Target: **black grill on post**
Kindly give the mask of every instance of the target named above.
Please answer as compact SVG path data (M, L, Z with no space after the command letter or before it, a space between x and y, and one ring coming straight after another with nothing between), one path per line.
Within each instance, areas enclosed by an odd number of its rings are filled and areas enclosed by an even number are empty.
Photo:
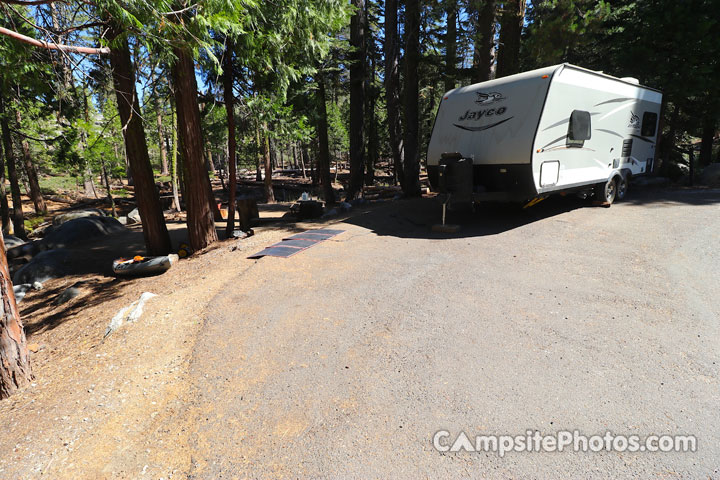
M441 193L453 195L455 201L472 201L473 185L473 164L471 159L464 158L458 153L442 154L442 158L439 163L438 174L438 186Z
M444 196L442 207L442 226L445 227L447 205L449 204L452 196L453 202L473 202L473 164L472 159L464 158L458 153L443 153L438 166L438 185L440 193Z

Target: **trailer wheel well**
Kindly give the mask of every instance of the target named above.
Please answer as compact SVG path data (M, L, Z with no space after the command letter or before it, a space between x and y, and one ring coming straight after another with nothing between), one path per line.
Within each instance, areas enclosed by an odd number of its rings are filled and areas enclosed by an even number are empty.
M617 172L616 171L616 176L621 176L625 178L628 182L631 180L632 174L631 170L627 169L623 169Z
M627 193L629 183L632 175L631 171L627 170L621 170L618 174L613 177L616 181L617 192L616 195L617 200L621 201L624 200Z

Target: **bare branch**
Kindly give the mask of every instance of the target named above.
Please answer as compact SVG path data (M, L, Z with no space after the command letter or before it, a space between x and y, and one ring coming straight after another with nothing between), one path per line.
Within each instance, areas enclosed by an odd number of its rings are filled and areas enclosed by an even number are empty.
M108 47L96 48L58 44L46 42L29 37L8 29L0 27L0 34L10 37L37 47L53 50L68 52L88 54L96 54L98 55L111 53Z
M199 5L196 3L185 8L178 10L166 12L158 12L162 15L167 15L165 16L174 15L178 15L185 12L193 9L197 7Z
M1 3L26 6L41 5L51 3L58 1L62 1L62 3L68 3L61 0L25 0L27 1L19 0L0 0L0 4Z

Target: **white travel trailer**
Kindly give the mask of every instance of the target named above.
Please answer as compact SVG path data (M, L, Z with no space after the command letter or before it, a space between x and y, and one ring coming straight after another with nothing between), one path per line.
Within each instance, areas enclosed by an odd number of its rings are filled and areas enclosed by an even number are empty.
M594 190L596 197L610 203L625 196L629 178L651 172L654 162L662 97L661 92L638 84L636 79L614 77L568 64L561 64L452 90L444 95L439 107L427 152L428 177L434 190L442 189L443 179L452 185L464 184L463 190L472 189L472 197L478 201L532 201L553 193ZM451 180L453 162L466 162L467 168L455 168L457 178Z

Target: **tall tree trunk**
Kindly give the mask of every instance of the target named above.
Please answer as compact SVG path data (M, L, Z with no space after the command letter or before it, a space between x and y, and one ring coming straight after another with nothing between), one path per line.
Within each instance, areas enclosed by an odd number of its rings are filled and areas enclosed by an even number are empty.
M310 156L309 151L309 146L305 145L303 150L303 154L306 159L309 166L310 171L311 183L314 188L317 184L318 180L317 175L317 167Z
M219 208L219 206L215 197L214 192L212 185L212 181L208 177L207 188L208 198L209 204L214 221L217 222L222 221L222 217Z
M673 107L673 111L670 117L669 124L669 129L667 134L661 134L660 142L659 142L662 149L661 162L660 164L654 167L655 172L659 172L661 166L669 163L672 152L675 147L676 137L680 115L680 106L676 103Z
M497 73L498 78L514 74L519 72L519 56L522 30L524 22L526 7L526 0L513 0L504 2L501 23L498 52Z
M302 175L304 179L307 178L306 168L306 164L305 160L307 156L306 152L306 148L304 145L300 147L301 149L298 156L300 161L302 171Z
M385 17L385 82L387 117L389 132L389 140L393 163L395 180L404 186L405 180L403 171L404 157L404 148L402 134L400 112L401 107L400 96L400 79L398 27L398 0L386 0Z
M62 87L59 92L59 105L58 118L63 117L63 107L65 103L70 103L72 99L73 80L72 73L69 62L69 56L65 53L54 51L53 54L57 63L61 65L62 73ZM60 2L50 2L51 18L54 30L58 32L65 30L59 21L63 14L64 5ZM56 41L60 44L65 44L65 35L58 35Z
M0 96L0 124L2 132L3 148L4 146L8 175L10 181L11 195L13 202L13 208L12 219L14 230L14 234L19 237L25 239L26 235L24 227L24 217L22 207L21 194L16 165L16 159L9 127L9 123L5 111L5 102L8 97L5 91Z
M173 75L179 131L179 140L182 153L185 190L184 199L187 211L187 224L190 243L193 249L197 251L218 240L214 219L213 209L207 194L211 189L208 173L203 163L203 145L199 110L197 98L197 86L193 59L189 51L180 47L175 47L174 52L177 59L173 66Z
M274 170L278 168L277 155L277 148L276 143L274 139L269 137L269 142L268 142L270 158L271 158L271 165ZM273 131L272 123L269 126L269 131Z
M163 129L163 119L161 106L156 92L154 92L153 101L156 112L156 120L158 139L158 144L160 152L161 168L161 175L169 175L169 170L165 137ZM155 79L153 70L151 70L151 80L154 84Z
M445 71L444 88L446 92L455 88L457 63L457 23L458 3L449 0L446 5L447 25L445 40Z
M126 178L128 186L134 186L134 183L132 175L132 171L128 155L127 150L126 148L123 148L124 161L125 165ZM124 132L123 134L123 139L124 137Z
M234 222L236 207L236 191L237 187L236 168L236 138L234 108L233 79L233 64L232 55L234 47L232 39L228 36L226 39L226 45L223 66L223 77L222 77L226 110L228 131L228 164L229 186L229 196L228 215L226 229L226 237L230 238L234 229Z
M39 184L37 171L31 157L30 147L27 140L23 140L21 144L23 152L23 164L28 180L30 192L30 196L33 202L37 214L41 215L47 213L47 209ZM21 116L20 109L16 107L16 124L19 132L21 129Z
M165 255L171 251L171 243L159 199L159 195L155 187L154 178L148 152L144 128L138 112L139 104L135 86L135 73L127 40L120 37L124 34L118 25L111 24L110 39L119 39L109 54L120 119L122 125L127 157L135 186L134 190L142 225L148 255Z
M335 204L335 198L330 171L330 158L327 115L325 91L325 81L323 75L319 72L316 76L316 80L318 87L316 95L316 103L318 112L317 117L318 157L318 167L323 190L323 195L326 205L331 205Z
M471 0L474 10L473 15L475 18L474 41L473 76L473 81L477 83L493 79L495 54L496 11L496 4L495 0Z
M9 271L3 235L0 232L0 293L2 297L0 307L0 399L6 398L14 392L30 383L33 378L26 341L26 338L18 310Z
M262 182L261 162L265 160L263 156L259 124L256 124L256 130L255 132L256 136L256 146L257 150L256 161L256 182Z
M171 163L171 183L174 207L177 212L181 212L181 207L178 190L178 137L177 116L174 107L172 111L173 121L172 140Z
M405 34L406 38L405 57L405 138L404 142L405 156L404 172L405 180L403 191L406 196L420 196L419 172L420 167L419 160L419 107L418 103L419 97L418 69L420 56L419 47L420 19L420 11L419 0L406 0L405 23Z
M368 30L366 34L369 40L368 43L371 47L368 52L370 66L369 71L369 80L366 95L367 129L367 161L365 177L365 185L372 186L374 182L375 168L378 158L379 142L376 121L376 105L378 94L378 89L376 85L376 61L375 48L372 48L372 32L368 24Z
M102 175L107 193L107 197L109 202L111 206L112 214L113 217L117 217L117 213L116 211L114 199L112 195L108 174L104 157L101 156L101 163Z
M11 226L9 211L9 207L7 199L7 193L5 188L6 178L5 176L6 166L5 156L2 151L3 149L1 140L0 143L0 218L2 222L2 230L10 232L10 224Z
M275 200L272 181L272 175L273 171L270 150L270 140L267 134L262 134L261 154L263 159L265 172L264 185L264 190L267 203L275 203ZM262 126L264 132L268 132L268 127L266 124Z
M350 201L356 198L362 189L364 173L365 140L364 135L364 122L366 62L365 39L365 0L352 0L352 4L356 9L351 18L350 32L351 62L349 67L350 83L350 112L349 127L350 173L348 187L346 194L346 201Z
M212 150L210 144L208 144L207 148L206 165L207 171L210 173L216 173Z
M708 114L703 120L703 127L699 160L699 165L704 166L702 167L709 165L712 161L712 152L713 142L716 130L716 122L714 117Z
M93 175L89 164L85 159L84 163L83 178L84 196L88 198L93 198L97 199L98 197L97 191L94 184ZM82 135L83 139L83 151L85 150L84 139L84 135Z

